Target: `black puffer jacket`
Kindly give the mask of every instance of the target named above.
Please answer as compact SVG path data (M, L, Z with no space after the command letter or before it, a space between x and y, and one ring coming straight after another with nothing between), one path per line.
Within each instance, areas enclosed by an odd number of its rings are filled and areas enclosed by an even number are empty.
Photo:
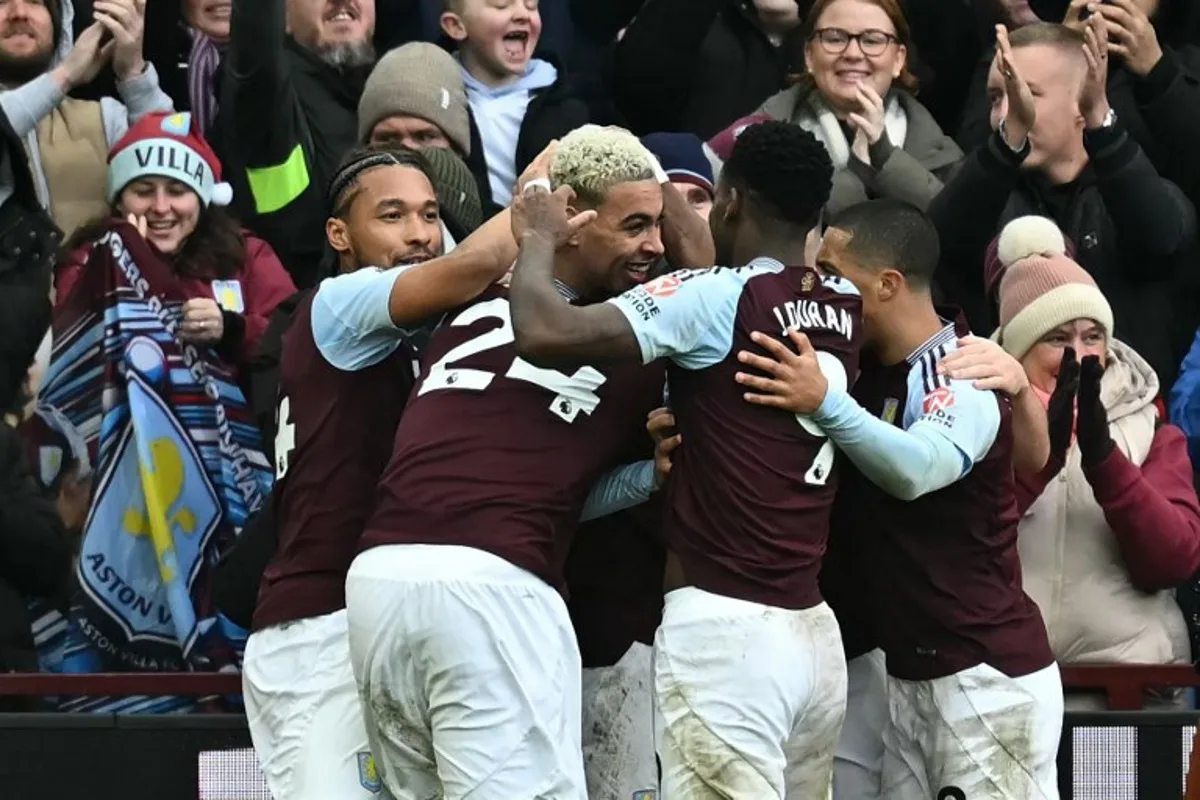
M754 23L740 0L648 0L613 51L611 87L617 108L637 135L658 131L688 131L707 140L737 119L752 112L765 100L784 88L790 64L784 47L776 47Z
M1143 356L1159 375L1164 393L1169 390L1196 329L1198 318L1196 209L1175 184L1160 177L1140 147L1118 122L1113 128L1084 134L1091 163L1074 182L1054 186L1036 173L1021 169L1022 160L995 133L970 155L929 207L929 214L940 234L942 255L936 279L949 300L964 309L974 331L993 331L997 319L983 289L983 261L988 244L1007 222L1026 214L1050 217L1076 245L1076 260L1094 279L1114 310L1115 335Z

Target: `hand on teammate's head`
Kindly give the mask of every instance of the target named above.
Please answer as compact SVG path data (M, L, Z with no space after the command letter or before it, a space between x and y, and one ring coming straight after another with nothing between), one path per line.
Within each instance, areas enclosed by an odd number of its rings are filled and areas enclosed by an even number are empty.
M520 194L514 196L511 207L513 232L520 244L527 236L533 234L552 242L557 248L565 245L575 233L595 219L597 215L596 210L586 210L576 213L573 207L575 192L568 186L562 186L552 192L546 191L544 185L534 184L526 186Z

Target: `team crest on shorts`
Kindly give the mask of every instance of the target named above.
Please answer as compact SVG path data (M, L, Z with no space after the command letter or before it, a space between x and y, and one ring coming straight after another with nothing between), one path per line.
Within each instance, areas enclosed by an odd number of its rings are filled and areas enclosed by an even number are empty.
M363 788L372 793L379 793L382 789L382 783L379 777L374 756L369 752L358 752L357 759L360 784Z
M640 790L633 792L631 800L656 800L657 796L656 790Z

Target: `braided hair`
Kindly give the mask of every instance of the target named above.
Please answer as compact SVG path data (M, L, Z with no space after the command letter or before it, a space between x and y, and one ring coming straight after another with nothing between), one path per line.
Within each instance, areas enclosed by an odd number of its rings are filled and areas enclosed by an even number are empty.
M404 166L419 170L432 182L429 164L419 152L407 148L397 147L386 148L370 147L362 147L351 150L342 160L330 183L327 197L331 216L344 219L359 189L359 179L366 173L377 168L391 166Z

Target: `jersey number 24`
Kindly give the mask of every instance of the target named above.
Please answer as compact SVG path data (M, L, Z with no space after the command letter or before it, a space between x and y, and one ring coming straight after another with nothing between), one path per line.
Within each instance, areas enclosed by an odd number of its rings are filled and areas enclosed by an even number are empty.
M500 325L453 348L430 367L428 375L418 388L418 397L433 391L450 389L484 391L496 377L495 373L480 369L451 366L464 358L514 342L508 299L497 298L470 306L450 322L450 326L467 326L484 319L498 319ZM599 405L600 399L596 391L606 380L604 375L590 366L579 367L573 374L535 367L517 356L504 374L504 378L530 383L546 390L554 396L547 409L567 423L574 422L580 412L591 415Z

